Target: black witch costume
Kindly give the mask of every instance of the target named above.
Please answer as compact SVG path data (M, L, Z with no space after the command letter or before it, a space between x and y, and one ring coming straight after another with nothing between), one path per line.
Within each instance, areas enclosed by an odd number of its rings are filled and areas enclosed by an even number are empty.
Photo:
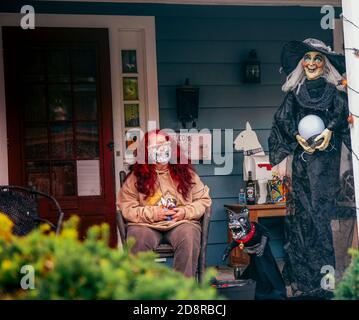
M349 113L346 93L338 90L336 86L328 82L322 77L315 80L305 80L300 87L288 92L282 104L275 113L273 126L269 139L270 162L273 166L278 164L289 155L293 156L291 190L287 202L287 214L285 231L286 235L285 244L285 263L283 273L286 283L291 285L295 291L319 297L325 296L327 292L321 289L322 266L330 266L335 267L335 259L332 236L331 221L340 190L340 164L342 141L351 151L350 140L350 132L347 119ZM282 53L282 67L287 74L291 73L298 64L306 52L312 51L319 52L326 56L339 73L343 75L345 65L344 56L334 53L320 41L313 39L309 39L304 42L293 41L286 44ZM322 151L317 150L313 153L306 153L297 142L296 137L298 133L298 123L305 115L318 115L323 121L326 128L333 132L329 145L326 150Z
M232 234L233 241L227 245L222 258L223 262L234 248L238 247L250 255L250 263L241 275L239 279L253 279L256 283L255 300L281 300L286 299L286 290L284 282L268 243L270 236L269 232L263 225L249 221L249 211L247 207L243 207L239 213L228 210L229 216L229 228Z

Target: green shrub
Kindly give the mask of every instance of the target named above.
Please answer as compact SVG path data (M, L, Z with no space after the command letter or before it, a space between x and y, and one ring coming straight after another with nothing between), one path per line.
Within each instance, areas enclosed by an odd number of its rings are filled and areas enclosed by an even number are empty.
M352 256L352 261L350 265L345 272L342 281L338 285L335 291L335 298L342 300L359 300L359 254L358 250L352 249L351 248L350 253Z
M11 234L12 224L4 215L0 214L0 298L5 299L213 299L218 298L215 289L209 286L209 279L214 276L214 271L207 272L206 279L202 284L198 284L195 279L190 279L160 263L154 262L155 254L151 252L141 253L135 256L129 252L131 242L122 250L108 248L109 229L107 225L94 226L89 229L86 240L79 241L77 232L78 218L74 217L65 222L63 229L59 237L49 231L47 226L43 226L24 237L16 237ZM34 267L35 273L35 290L22 290L20 284L21 278L25 275L20 273L20 268L25 265L30 265Z

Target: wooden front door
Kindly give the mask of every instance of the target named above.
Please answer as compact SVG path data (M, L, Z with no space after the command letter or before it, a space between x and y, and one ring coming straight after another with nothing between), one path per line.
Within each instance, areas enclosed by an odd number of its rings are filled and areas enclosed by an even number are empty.
M106 222L110 224L112 245L116 243L114 170L112 146L113 137L112 128L111 83L108 36L107 29L79 28L37 28L33 30L23 30L18 27L3 27L4 58L9 159L9 180L11 185L34 186L37 190L52 194L57 198L65 214L65 218L73 214L79 215L81 219L80 231L82 236L90 225ZM54 221L54 211L45 201L40 204L40 214Z

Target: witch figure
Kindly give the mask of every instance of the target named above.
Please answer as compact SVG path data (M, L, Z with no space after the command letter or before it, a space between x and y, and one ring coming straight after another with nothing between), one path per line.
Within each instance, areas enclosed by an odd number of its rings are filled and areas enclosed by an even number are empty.
M250 262L244 271L238 279L253 279L256 283L255 300L281 300L286 299L286 287L279 269L268 242L270 237L268 230L261 224L254 222L250 222L249 217L249 211L247 207L242 207L239 213L228 209L229 217L229 229L232 235L233 241L227 245L222 258L224 262L234 248L238 247L250 256Z
M284 45L281 58L282 68L287 75L287 79L282 88L287 94L282 104L276 112L271 133L268 141L271 165L275 166L288 156L292 154L292 173L291 190L287 202L287 214L285 230L286 236L284 249L285 253L285 262L283 273L286 284L291 286L294 296L309 297L321 299L330 297L331 293L324 288L321 281L324 275L322 268L330 266L335 268L335 260L331 224L331 220L340 190L340 165L342 142L351 150L350 141L350 132L347 118L349 114L347 98L342 75L345 71L345 57L334 52L321 41L314 39L307 39L302 42L298 41L292 41ZM311 140L300 134L299 124L304 117L308 119L319 119L323 125L323 130ZM304 129L309 131L318 124L309 122L304 124Z

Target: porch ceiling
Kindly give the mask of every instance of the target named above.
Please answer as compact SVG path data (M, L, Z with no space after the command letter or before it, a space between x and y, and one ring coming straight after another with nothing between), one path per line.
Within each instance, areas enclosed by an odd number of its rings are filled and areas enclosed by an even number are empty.
M98 2L121 3L151 3L174 4L184 4L207 5L251 5L288 6L321 6L326 5L341 6L341 0L53 0L56 1L87 2ZM48 0L37 0L40 1L50 1Z

